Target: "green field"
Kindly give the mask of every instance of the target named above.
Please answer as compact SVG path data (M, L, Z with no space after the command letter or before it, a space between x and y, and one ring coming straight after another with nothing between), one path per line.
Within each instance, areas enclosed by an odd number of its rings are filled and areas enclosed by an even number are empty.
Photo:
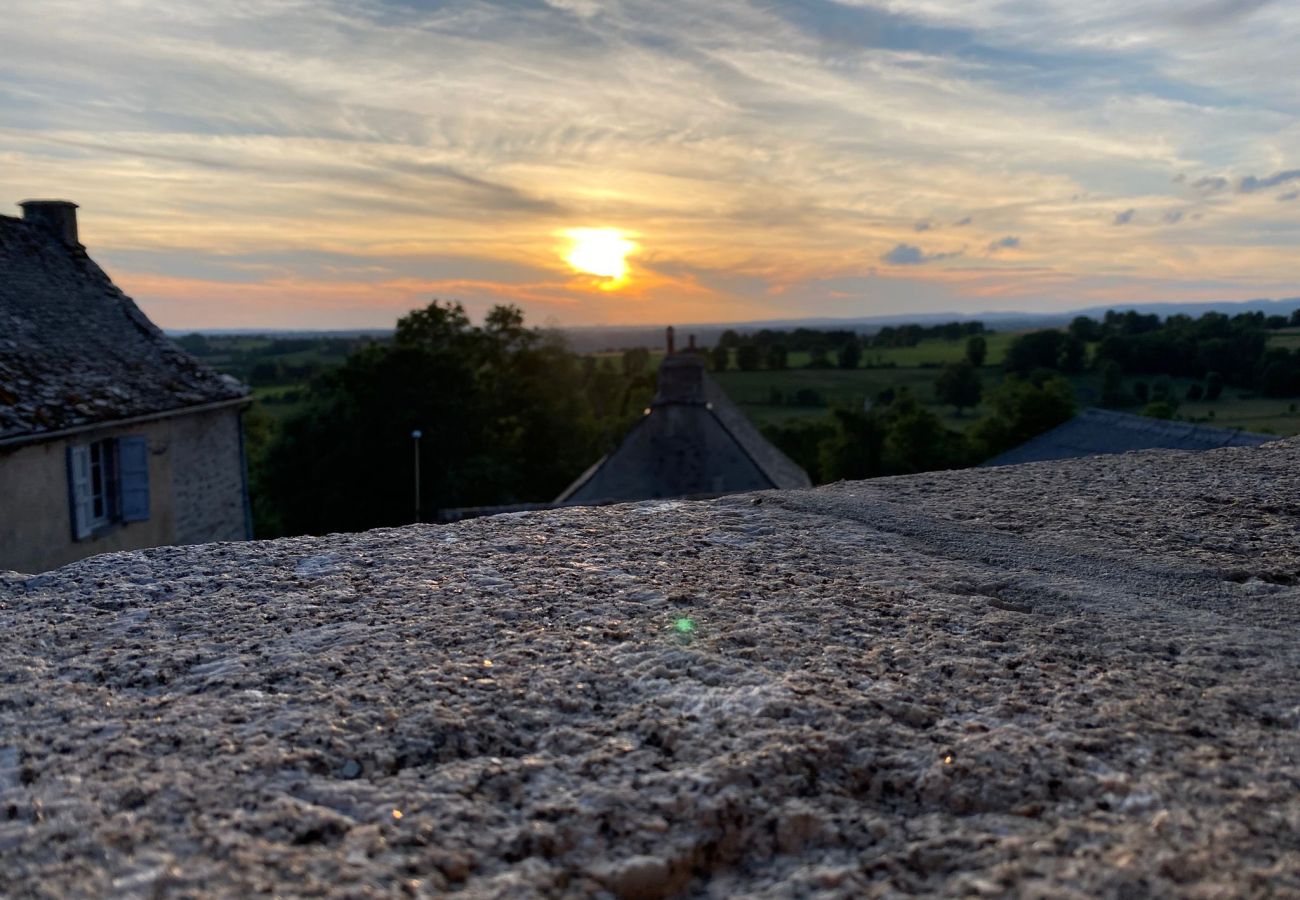
M960 427L974 418L969 410L957 418L950 407L941 405L935 400L933 384L937 373L933 368L856 369L796 369L779 371L728 372L712 373L715 379L731 399L736 403L758 424L787 421L794 418L824 416L828 408L837 405L861 407L866 400L874 400L883 390L906 388L955 427ZM797 402L800 390L815 392L820 402L803 404ZM985 377L986 382L997 375L990 371Z
M861 364L865 367L877 367L896 366L900 368L934 368L964 359L966 351L966 338L953 341L938 339L923 340L913 347L891 348L864 347ZM986 365L1000 365L1005 357L1007 348L1016 335L1010 332L991 332L983 335L987 346ZM808 363L811 354L806 352L791 352L787 361L791 367L801 367ZM829 355L833 365L835 356L833 347Z
M793 419L823 417L832 405L848 405L858 407L887 388L907 388L949 427L963 430L983 413L981 406L957 416L952 407L939 403L934 397L935 368L903 368L844 370L835 369L740 372L734 370L712 375L729 395L757 425L785 423ZM1178 418L1225 428L1237 428L1266 434L1289 435L1300 434L1300 405L1288 399L1265 398L1229 387L1216 402L1181 400L1177 413ZM1101 393L1100 377L1092 372L1069 377L1080 407L1098 405ZM1149 386L1167 379L1175 397L1182 398L1193 379L1136 377L1124 379L1125 391L1131 394L1136 381L1145 381ZM1002 381L1000 367L986 366L980 371L986 393ZM815 390L822 402L815 405L799 405L793 401L799 390ZM1141 413L1141 404L1134 403L1122 411ZM775 402L774 392L779 392L782 402Z
M258 407L273 419L280 420L286 419L304 407L307 388L306 385L279 385L254 388L252 393Z
M929 339L907 348L864 348L861 369L807 368L808 352L790 352L787 370L738 372L733 350L730 369L712 374L730 397L759 425L826 416L832 405L860 407L886 390L906 388L950 427L963 430L981 416L983 408L968 409L961 415L935 399L933 386L940 367L965 357L966 340ZM301 408L307 378L295 379L295 368L318 369L339 365L360 341L270 354L272 340L256 336L215 338L206 362L247 379L257 362L272 359L282 367L285 383L263 384L253 390L259 406L270 418L280 420ZM1178 418L1219 426L1282 435L1300 434L1300 416L1291 400L1260 397L1229 388L1217 402L1183 400L1177 411ZM984 335L987 343L986 365L980 370L986 393L1003 380L1000 367L1015 332L991 332ZM1100 399L1100 377L1088 373L1070 377L1080 406L1096 405ZM1269 332L1269 345L1300 349L1300 327ZM1125 378L1126 392L1137 381L1169 381L1176 397L1183 398L1191 379L1140 377ZM619 366L621 352L591 354ZM662 350L651 351L649 365L653 370L662 359ZM1135 402L1126 411L1141 412L1141 405Z
M1271 347L1281 347L1290 350L1294 350L1300 347L1300 328L1288 328L1273 331L1269 333L1268 345Z

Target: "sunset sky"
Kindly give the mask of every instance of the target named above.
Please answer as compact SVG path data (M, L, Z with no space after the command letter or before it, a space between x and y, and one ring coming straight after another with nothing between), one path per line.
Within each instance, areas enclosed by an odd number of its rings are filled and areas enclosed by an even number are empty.
M1300 295L1300 3L1263 0L766 0L465 0L8 0L0 24L0 201L53 197L79 202L82 242L162 327L383 327L432 297L461 299L475 315L496 302L518 302L535 324L677 323L946 311L1045 310L1162 300L1229 300ZM572 261L627 252L623 277L580 273Z

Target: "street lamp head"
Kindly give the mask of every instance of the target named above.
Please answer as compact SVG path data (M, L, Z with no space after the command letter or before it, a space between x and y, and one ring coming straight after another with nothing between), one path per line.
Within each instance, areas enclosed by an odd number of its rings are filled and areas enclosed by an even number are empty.
M419 429L411 431L411 437L418 440L422 437L422 433Z

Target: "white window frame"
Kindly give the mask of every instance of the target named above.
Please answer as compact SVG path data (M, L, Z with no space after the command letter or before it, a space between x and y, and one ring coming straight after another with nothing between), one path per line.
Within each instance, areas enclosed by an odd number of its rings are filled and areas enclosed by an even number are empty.
M128 435L68 446L68 483L73 535L77 541L91 539L114 524L147 521L150 513L148 458L148 446L145 437Z
M116 466L115 442L109 439L92 442L87 446L90 471L89 519L88 524L91 532L104 528L115 520L118 476Z

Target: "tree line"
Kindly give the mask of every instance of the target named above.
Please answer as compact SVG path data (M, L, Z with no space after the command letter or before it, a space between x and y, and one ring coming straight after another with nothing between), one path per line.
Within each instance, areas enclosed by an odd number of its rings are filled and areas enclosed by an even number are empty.
M986 413L963 432L949 427L913 393L906 389L887 389L860 407L842 405L832 408L829 418L800 420L764 427L763 434L807 471L815 483L962 468L978 464L1016 446L1070 419L1076 410L1073 388L1063 376L1042 369L1025 378L1012 374L984 397L980 377L968 359L947 366L936 385L936 393L955 405L972 406L984 399ZM959 398L943 385L945 375L961 383Z
M955 321L931 326L915 324L883 327L873 334L863 335L851 330L820 330L800 327L792 330L763 329L744 335L732 329L725 330L708 354L714 371L724 371L731 367L734 356L735 367L742 371L771 370L778 371L788 369L790 353L801 352L809 355L805 368L822 369L855 369L861 366L865 350L913 347L928 339L955 341L985 334L986 328L980 321L962 322ZM893 362L883 367L894 367Z
M1300 325L1300 309L1288 317L1251 312L1231 316L1211 311L1200 316L1172 315L1162 320L1158 315L1110 311L1100 320L1077 316L1065 331L1045 330L1021 335L1008 346L1005 369L1023 376L1041 368L1074 375L1093 368L1102 378L1101 400L1104 406L1157 403L1176 408L1178 400L1163 379L1177 377L1197 380L1186 388L1185 400L1217 400L1226 385L1273 397L1300 397L1300 351L1269 345L1268 331ZM1123 376L1153 376L1161 379L1152 384L1142 380L1134 381L1131 395L1123 389ZM1087 346L1094 346L1090 361L1087 356Z
M495 306L480 325L471 323L461 304L434 302L401 318L391 341L356 340L341 363L316 371L294 412L277 422L255 407L248 420L251 483L257 536L358 530L410 522L414 514L413 467L417 452L422 473L420 505L423 509L550 501L588 465L613 449L650 403L656 387L650 352L642 347L596 358L572 352L561 334L527 327L517 307ZM1046 329L1019 335L1009 345L999 384L985 391L987 343L981 323L896 328L883 341L910 341L916 334L966 342L964 358L936 372L935 397L958 412L979 406L982 414L963 431L951 427L907 389L887 389L863 404L835 407L827 415L764 428L766 436L804 467L816 483L976 465L1069 419L1077 409L1069 377L1091 372L1100 377L1102 402L1112 405L1146 404L1148 413L1171 415L1178 404L1166 380L1134 381L1134 374L1200 378L1187 390L1189 399L1214 399L1230 384L1275 396L1300 395L1300 352L1267 345L1267 330L1300 322L1300 312L1288 319L1250 314L1157 317L1128 312L1076 318L1066 329ZM709 352L759 353L762 361L810 343L808 328L728 336ZM823 350L837 342L860 349L870 340L848 332L818 332ZM287 342L262 348L260 362L310 349ZM410 434L418 428L425 436L417 445Z
M495 306L480 325L471 324L461 304L435 302L400 319L391 342L368 343L309 383L301 410L277 425L263 416L250 422L250 476L257 536L350 531L411 522L414 514L413 467L419 453L421 509L550 501L578 474L615 445L652 399L655 384L647 350L631 351L616 359L581 357L568 349L561 335L526 327L519 308ZM417 429L424 435L418 443L411 436Z

